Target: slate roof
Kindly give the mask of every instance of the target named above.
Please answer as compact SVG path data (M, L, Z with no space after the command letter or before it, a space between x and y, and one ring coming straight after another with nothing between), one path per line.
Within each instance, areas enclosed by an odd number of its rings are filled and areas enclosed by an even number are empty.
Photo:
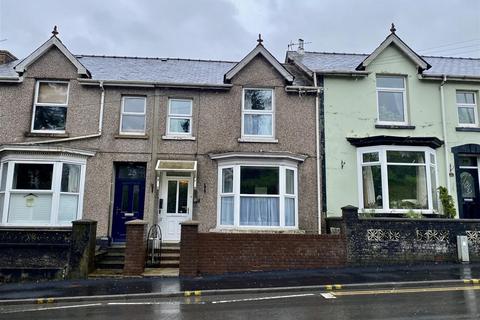
M90 72L93 80L105 80L122 81L122 80L180 84L196 84L215 85L224 84L224 74L234 66L237 62L219 61L160 58L111 57L95 56L77 56L77 58Z
M19 63L19 60L15 60L4 64L0 64L0 77L17 77L18 75L15 71L14 69L15 65Z
M357 72L356 68L369 54L334 53L320 52L306 52L302 55L295 51L287 51L287 57L301 63L311 71L320 73L325 72ZM472 58L440 57L428 56L421 56L433 67L423 72L426 75L431 75L464 76L480 77L480 59Z

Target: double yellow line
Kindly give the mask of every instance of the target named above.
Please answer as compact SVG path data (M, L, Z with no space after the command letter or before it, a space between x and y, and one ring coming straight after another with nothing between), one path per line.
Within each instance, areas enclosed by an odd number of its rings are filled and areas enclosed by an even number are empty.
M468 286L446 287L442 287L420 288L407 288L389 289L367 290L350 291L332 292L331 293L336 296L344 296L367 295L374 295L391 294L414 293L423 293L440 292L461 291L480 290L480 286L475 285L473 286Z

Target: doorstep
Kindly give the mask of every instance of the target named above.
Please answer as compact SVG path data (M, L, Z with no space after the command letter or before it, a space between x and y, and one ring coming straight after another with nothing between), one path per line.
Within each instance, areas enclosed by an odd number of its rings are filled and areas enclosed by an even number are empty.
M97 278L120 278L143 277L147 278L150 277L179 277L179 268L145 268L144 273L138 276L127 276L123 275L123 269L98 269L91 273L87 276L92 279Z

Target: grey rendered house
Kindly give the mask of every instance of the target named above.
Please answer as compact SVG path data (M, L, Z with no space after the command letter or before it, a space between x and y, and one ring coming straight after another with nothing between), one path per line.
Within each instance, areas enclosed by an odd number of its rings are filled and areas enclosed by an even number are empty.
M49 229L68 228L75 219L92 219L98 221L97 236L108 237L115 242L125 241L125 221L140 219L159 224L165 241L179 242L180 238L180 222L192 219L200 221L200 231L240 232L245 231L318 233L320 229L317 182L319 178L317 155L315 99L317 91L304 72L293 64L280 64L265 48L260 40L253 50L239 62L158 58L92 56L72 54L54 32L52 37L24 59L18 59L6 51L0 51L0 228L24 228Z
M291 51L287 53L287 62L293 63L312 75L318 77L324 91L321 110L324 118L322 129L324 159L323 166L323 210L327 216L339 216L341 206L353 205L370 214L400 215L412 212L435 216L442 213L437 190L439 186L445 187L454 200L458 217L480 219L479 171L480 165L480 124L479 119L480 59L427 56L420 56L400 39L393 25L389 35L375 50L368 54L361 54Z

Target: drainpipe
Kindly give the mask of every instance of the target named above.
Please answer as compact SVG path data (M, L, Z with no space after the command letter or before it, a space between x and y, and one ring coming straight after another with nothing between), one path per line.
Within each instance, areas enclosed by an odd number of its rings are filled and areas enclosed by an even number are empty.
M441 104L442 120L443 136L444 140L445 154L445 169L447 185L447 189L449 194L451 193L450 179L449 174L450 166L449 162L448 145L447 133L446 124L446 113L445 109L444 92L444 86L447 80L447 79L446 75L443 75L443 79L440 85Z
M100 107L99 116L98 132L94 134L66 138L46 140L42 141L32 141L20 143L18 144L22 145L28 145L45 144L62 142L66 142L86 139L98 137L102 136L103 126L104 103L105 101L105 90L103 85L103 81L100 81L99 84L101 91Z
M321 201L321 189L320 191L321 183L321 173L320 175L321 170L320 147L320 139L319 106L319 102L320 88L317 87L317 76L315 71L313 74L314 86L317 90L315 101L315 117L316 139L316 154L317 188L317 200L318 222L318 233L321 234L322 232L322 222Z

